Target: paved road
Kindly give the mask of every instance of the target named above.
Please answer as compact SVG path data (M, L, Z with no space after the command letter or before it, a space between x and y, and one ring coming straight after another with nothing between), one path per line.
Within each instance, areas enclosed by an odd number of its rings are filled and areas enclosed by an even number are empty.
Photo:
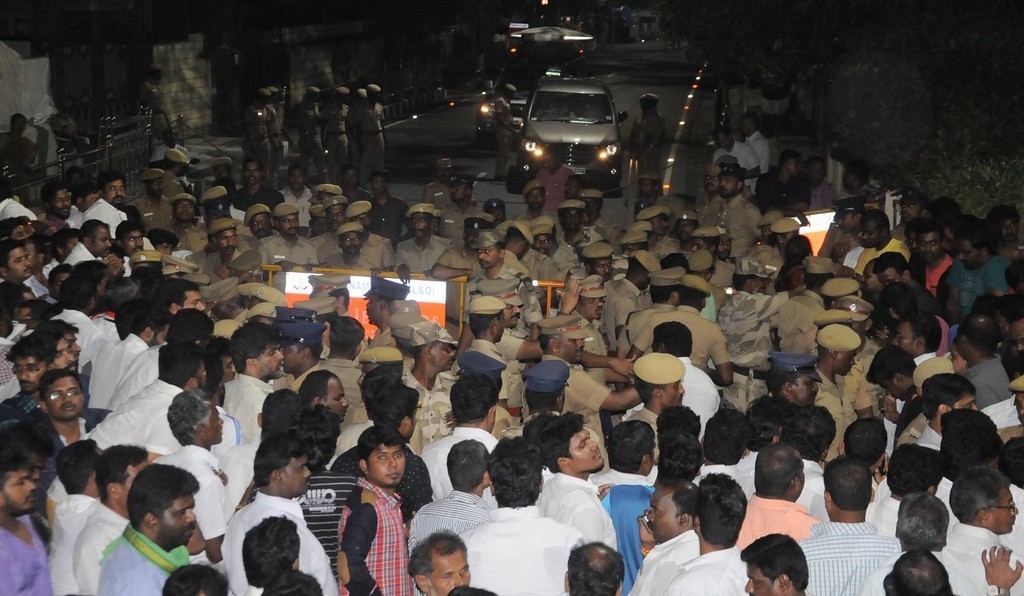
M667 138L672 140L666 151L665 159L673 158L667 169L668 193L697 194L702 182L704 165L710 161L711 149L707 144L713 113L713 93L696 90L688 110L684 110L697 72L695 66L684 63L679 53L666 50L661 46L633 44L591 55L588 65L590 74L603 80L611 89L617 110L628 110L631 119L637 114L639 97L646 92L656 93L660 99L659 109L668 123ZM390 123L386 133L390 147L387 163L394 175L393 194L415 200L424 184L433 178L435 160L439 157L452 158L456 172L479 178L474 194L482 201L494 196L505 199L511 216L522 210L521 196L507 194L503 183L493 181L495 150L492 145L477 142L475 136L475 114L479 107L479 96L453 97L455 105L442 107L406 120ZM624 217L628 202L635 195L634 171L624 183L627 189L623 199L606 199L606 213L618 220ZM623 125L623 134L628 136L628 123Z

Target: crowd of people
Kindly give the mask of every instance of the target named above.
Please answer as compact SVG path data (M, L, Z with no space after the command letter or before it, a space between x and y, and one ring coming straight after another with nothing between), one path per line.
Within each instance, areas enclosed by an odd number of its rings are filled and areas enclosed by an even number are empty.
M964 213L956 200L903 191L898 226L872 204L867 172L851 163L838 194L823 180L822 161L783 150L775 170L761 160L754 117L744 117L747 145L720 129L703 196L693 202L661 195L660 174L643 170L629 222L602 217L603 195L556 161L524 188L525 211L514 218L498 198L476 205L473 179L457 175L446 158L414 204L392 195L384 169L363 177L358 165L339 165L339 184L308 185L303 163L288 166L288 185L278 192L255 148L237 172L228 158L215 161L213 183L198 197L190 193L187 154L169 147L162 166L143 170L144 195L126 198L124 173L103 172L93 181L78 171L43 188L41 215L6 200L0 210L0 594L50 595L517 594L1024 594L1024 523L1017 514L1024 497L1024 272L1017 254L1019 214L1010 205L993 208L984 220ZM468 277L458 322L425 318L407 283L413 273L440 280ZM358 311L345 274L312 274L310 298L290 304L279 283L265 283L264 264L290 271L319 267L368 272L372 280ZM835 222L815 256L804 229L804 212L825 202L835 209ZM535 280L564 284L546 313Z

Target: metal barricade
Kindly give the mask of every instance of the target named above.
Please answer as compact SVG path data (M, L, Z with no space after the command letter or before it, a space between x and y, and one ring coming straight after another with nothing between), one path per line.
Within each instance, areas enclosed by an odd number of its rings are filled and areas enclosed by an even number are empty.
M123 172L126 177L126 196L138 196L142 193L141 172L149 161L151 137L151 112L143 109L135 116L105 118L101 120L98 147L85 151L72 153L58 150L57 157L54 161L34 166L27 172L17 173L10 171L5 165L2 172L12 183L12 194L19 196L25 206L32 208L40 204L40 192L43 186L49 182L62 179L70 167L77 167L83 170L84 175L94 179L99 172L111 170Z

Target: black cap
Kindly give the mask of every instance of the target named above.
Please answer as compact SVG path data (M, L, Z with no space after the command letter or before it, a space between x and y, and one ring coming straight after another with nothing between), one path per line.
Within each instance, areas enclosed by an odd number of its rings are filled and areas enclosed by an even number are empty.
M400 300L404 300L409 293L410 289L409 286L382 278L377 276L371 277L370 290L366 292L365 297L377 296L387 301Z
M493 224L486 219L474 217L468 217L464 219L464 231L473 230L480 231L482 230L493 229Z
M908 187L903 190L899 200L901 205L913 204L916 205L927 206L930 202L930 198L920 190L914 187Z
M737 163L730 163L727 162L719 164L720 171L719 174L719 178L730 176L736 177L738 179L743 180L746 176L746 170Z
M866 196L862 195L838 199L834 199L833 202L837 212L852 212L863 213L865 209Z

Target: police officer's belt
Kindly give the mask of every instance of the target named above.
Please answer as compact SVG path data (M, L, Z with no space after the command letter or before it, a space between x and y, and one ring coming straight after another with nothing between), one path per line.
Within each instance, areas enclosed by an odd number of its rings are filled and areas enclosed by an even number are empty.
M740 374L760 380L767 380L768 372L769 371L753 369L746 367L739 366L734 364L733 367L734 372Z

